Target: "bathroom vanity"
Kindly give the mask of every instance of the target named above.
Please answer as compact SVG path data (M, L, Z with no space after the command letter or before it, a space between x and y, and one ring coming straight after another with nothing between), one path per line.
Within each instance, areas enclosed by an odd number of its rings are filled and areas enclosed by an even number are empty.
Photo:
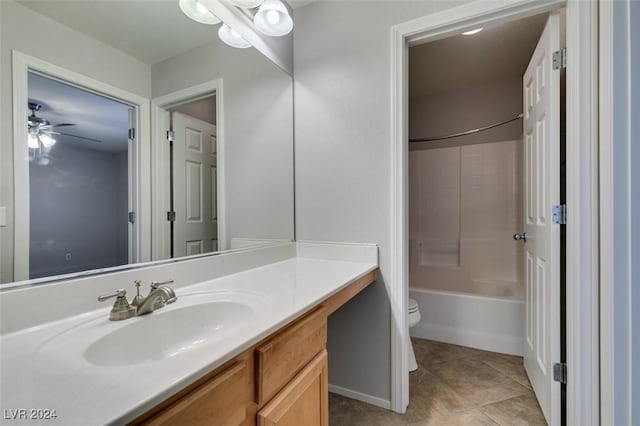
M328 424L327 317L376 280L377 246L350 244L290 243L279 246L259 248L101 276L58 285L58 290L83 295L88 293L103 294L111 289L104 286L127 287L119 284L137 276L145 282L168 272L173 274L177 301L149 314L120 321L109 321L110 307L103 307L93 298L89 305L100 309L87 310L66 299L55 310L69 313L56 318L54 311L46 321L38 322L31 318L21 318L22 323L6 324L0 339L2 380L1 407L6 410L19 408L56 410L55 423L68 425L105 424L255 425ZM46 285L3 292L0 297L3 318L18 317L17 307L29 299L34 306L47 299ZM203 280L197 274L209 275L211 279Z
M328 425L328 380L326 343L327 337L327 316L337 309L375 280L375 272L371 271L322 303L307 314L289 324L173 396L134 420L129 424L168 425L174 424L187 425L281 425L285 424L306 425Z

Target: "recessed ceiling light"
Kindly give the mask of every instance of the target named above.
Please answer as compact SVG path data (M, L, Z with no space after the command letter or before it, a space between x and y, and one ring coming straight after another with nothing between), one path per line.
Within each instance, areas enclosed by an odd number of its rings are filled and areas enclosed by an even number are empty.
M462 33L462 35L468 36L469 35L473 35L478 33L483 30L483 28L479 28L477 29L476 29L468 31Z

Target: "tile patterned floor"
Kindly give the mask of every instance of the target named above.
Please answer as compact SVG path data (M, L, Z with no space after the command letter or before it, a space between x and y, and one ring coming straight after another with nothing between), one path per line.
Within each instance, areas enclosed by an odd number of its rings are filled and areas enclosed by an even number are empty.
M508 426L547 425L522 365L522 358L421 339L412 339L419 367L410 376L410 404L406 414L401 415L331 393L329 402L330 426L401 426L405 425L420 426L456 426L460 425L485 426Z

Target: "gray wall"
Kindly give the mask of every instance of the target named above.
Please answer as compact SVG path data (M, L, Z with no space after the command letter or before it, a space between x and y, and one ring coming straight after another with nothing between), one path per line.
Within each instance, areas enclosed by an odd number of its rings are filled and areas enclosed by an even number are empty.
M75 147L59 142L51 148L49 165L41 165L34 161L29 165L30 185L30 278L35 278L123 264L128 263L127 182L127 154L103 152ZM71 254L71 261L66 261L66 253Z
M7 206L7 227L0 227L0 282L13 282L13 153L11 53L13 49L85 75L144 97L149 98L151 93L150 66L98 41L36 13L12 0L1 0L0 6L0 120L2 124L0 131L0 206Z
M294 48L296 143L296 238L300 240L322 240L371 242L380 246L380 277L378 281L333 315L329 323L330 383L385 400L390 400L390 311L386 286L389 265L390 205L390 26L460 4L452 1L406 2L381 1L377 2L317 2L295 11Z
M230 243L230 239L236 237L267 239L293 239L293 90L291 77L254 49L235 49L227 46L217 39L210 43L152 66L152 94L156 97L218 78L223 80L222 111L218 111L218 133L220 134L220 116L223 121L225 152L224 165L226 199L220 200L226 212L226 248Z

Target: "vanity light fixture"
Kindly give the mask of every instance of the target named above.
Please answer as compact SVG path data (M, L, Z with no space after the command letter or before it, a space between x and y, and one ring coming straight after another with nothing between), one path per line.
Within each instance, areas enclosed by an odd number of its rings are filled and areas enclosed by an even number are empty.
M226 24L223 24L218 31L218 35L221 40L228 45L232 47L239 48L246 48L251 47L251 44L243 38L234 30Z
M293 28L293 21L285 5L279 0L265 0L254 17L254 23L257 29L263 33L270 36L283 36L289 33Z
M483 28L479 28L477 29L476 29L464 32L461 34L467 36L476 34L483 30Z
M183 13L193 20L202 24L212 25L220 23L221 21L203 5L200 1L196 0L179 0L179 6Z
M229 0L230 3L240 8L247 9L251 9L259 7L264 1L265 0Z

